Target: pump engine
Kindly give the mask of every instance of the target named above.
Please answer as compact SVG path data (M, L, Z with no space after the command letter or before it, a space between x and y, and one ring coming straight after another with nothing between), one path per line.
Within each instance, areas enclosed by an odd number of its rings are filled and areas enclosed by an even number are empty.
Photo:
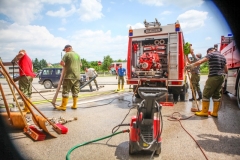
M150 52L145 52L141 55L139 59L139 63L138 67L143 71L147 71L151 70L151 69L155 71L160 69L161 67L159 55L155 52L157 51L148 51Z

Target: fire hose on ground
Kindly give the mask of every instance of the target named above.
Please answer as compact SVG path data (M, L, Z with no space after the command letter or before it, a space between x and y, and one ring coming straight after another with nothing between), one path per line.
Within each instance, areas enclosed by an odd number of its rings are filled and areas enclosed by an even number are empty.
M86 142L80 144L73 147L68 151L66 156L66 160L70 160L69 155L70 157L71 152L77 148L81 147L88 144L96 142L101 140L105 140L104 139L112 137L121 133L129 133L130 132L128 128L127 130L123 130L109 135L104 137L93 140Z

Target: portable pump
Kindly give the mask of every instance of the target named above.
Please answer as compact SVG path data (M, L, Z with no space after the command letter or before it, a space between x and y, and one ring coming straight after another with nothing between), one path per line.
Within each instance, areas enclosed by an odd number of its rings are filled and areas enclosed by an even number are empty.
M160 154L161 152L161 145L162 121L162 117L161 112L162 106L156 101L162 96L166 94L168 89L164 88L156 88L144 87L140 87L139 89L138 87L138 92L142 99L143 99L139 105L138 104L137 112L137 116L133 116L131 119L129 137L129 154L133 154L134 153L142 150L155 151L155 154Z

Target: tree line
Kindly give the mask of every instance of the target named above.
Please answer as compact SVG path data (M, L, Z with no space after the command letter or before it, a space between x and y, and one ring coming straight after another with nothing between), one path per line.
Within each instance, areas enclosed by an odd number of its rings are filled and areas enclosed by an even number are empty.
M85 58L81 59L82 64L81 69L82 71L85 70L85 67L89 68L93 68L98 72L102 72L109 71L109 66L110 68L111 63L116 62L123 62L127 60L123 60L119 59L114 61L109 55L106 56L104 56L103 61L102 60L101 65L98 65L98 61L87 61ZM52 64L48 64L46 60L42 59L43 60L38 60L38 58L34 59L36 60L32 60L34 72L37 72L43 69L44 68L61 68L62 66L58 63Z
M126 60L123 60L119 59L114 61L109 55L105 56L104 56L103 60L101 64L102 65L98 65L98 61L87 61L85 58L81 59L82 65L81 70L84 71L85 67L89 68L93 68L98 72L102 72L109 71L109 66L110 68L111 63L116 62L126 62ZM33 62L33 66L34 72L38 72L38 71L43 69L44 68L61 68L61 65L58 63L52 64L49 66L46 60L42 59L43 60L38 60L36 57L36 59L31 62ZM200 66L200 72L203 73L208 73L208 63L206 62Z

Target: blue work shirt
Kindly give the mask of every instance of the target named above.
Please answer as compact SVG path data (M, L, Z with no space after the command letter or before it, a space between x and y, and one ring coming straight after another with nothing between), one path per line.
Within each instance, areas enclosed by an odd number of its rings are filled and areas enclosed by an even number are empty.
M118 76L124 76L126 73L126 69L124 68L118 68Z

